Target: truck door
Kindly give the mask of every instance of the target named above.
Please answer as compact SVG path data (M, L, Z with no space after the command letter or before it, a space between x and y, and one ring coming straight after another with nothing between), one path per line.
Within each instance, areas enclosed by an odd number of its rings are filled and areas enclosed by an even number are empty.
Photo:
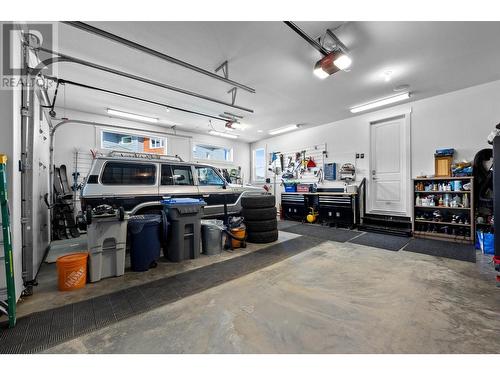
M206 216L216 216L224 214L223 204L225 199L228 206L228 213L233 213L235 204L238 198L239 194L233 190L215 170L214 168L207 166L195 166L196 176L198 183L199 194L208 203L204 210Z
M172 197L182 197L197 198L199 195L198 188L195 184L194 181L192 169L190 165L161 164L160 178L159 193L162 198L166 199Z

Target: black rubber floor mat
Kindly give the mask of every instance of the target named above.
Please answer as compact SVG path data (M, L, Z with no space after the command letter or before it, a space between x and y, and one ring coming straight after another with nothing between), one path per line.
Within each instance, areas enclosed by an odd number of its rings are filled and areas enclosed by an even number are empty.
M295 226L298 224L296 221L283 220L279 220L278 223L278 230L283 230L290 227Z
M297 234L325 240L340 242L345 242L354 238L355 237L360 235L360 232L353 231L345 229L341 229L324 226L313 224L298 224L293 226L282 229L284 231Z
M474 247L472 244L463 244L446 241L433 240L429 239L416 238L411 241L404 249L403 251L407 251L430 255L449 258L458 260L476 263L476 255Z
M351 243L362 245L369 246L386 250L394 251L398 251L406 245L410 241L410 237L405 237L389 235L378 233L365 233L349 241Z
M293 239L272 245L254 252L196 269L109 294L61 307L32 314L18 319L16 327L9 329L4 326L0 327L0 353L33 353L41 351L55 345L137 314L143 313L156 307L174 302L180 299L246 275L319 245L323 241L316 238L298 237Z

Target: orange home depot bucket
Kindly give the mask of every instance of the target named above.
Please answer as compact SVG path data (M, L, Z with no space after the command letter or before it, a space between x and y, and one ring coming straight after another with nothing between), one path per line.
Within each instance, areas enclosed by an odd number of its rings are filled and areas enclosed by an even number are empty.
M56 262L58 274L58 289L61 291L68 291L82 288L85 286L87 278L87 263L88 253L75 253L59 257Z
M239 248L242 246L242 241L244 241L246 235L246 231L245 227L238 227L240 228L235 228L231 229L231 231L232 235L241 240L234 239L231 239L232 243L232 249Z

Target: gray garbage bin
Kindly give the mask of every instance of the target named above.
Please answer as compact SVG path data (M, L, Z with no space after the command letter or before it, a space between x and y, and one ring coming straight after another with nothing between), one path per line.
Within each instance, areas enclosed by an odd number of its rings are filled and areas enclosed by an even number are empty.
M202 252L207 255L216 255L221 253L223 248L223 230L224 228L222 220L201 220L202 242Z
M181 198L174 198L161 201L168 217L168 221L170 224L170 232L168 238L166 250L164 254L169 261L178 262L188 259L194 259L199 257L200 253L201 219L203 215L203 208L207 203L201 199Z

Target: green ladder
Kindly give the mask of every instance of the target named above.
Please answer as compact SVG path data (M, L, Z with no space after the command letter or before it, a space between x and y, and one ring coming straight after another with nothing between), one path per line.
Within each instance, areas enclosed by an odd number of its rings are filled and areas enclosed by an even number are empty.
M3 154L0 154L0 197L1 221L3 232L3 243L6 278L7 301L0 300L0 312L8 316L9 327L14 327L16 323L16 300L13 259L12 244L10 222L10 217L8 204L7 183L7 156Z

